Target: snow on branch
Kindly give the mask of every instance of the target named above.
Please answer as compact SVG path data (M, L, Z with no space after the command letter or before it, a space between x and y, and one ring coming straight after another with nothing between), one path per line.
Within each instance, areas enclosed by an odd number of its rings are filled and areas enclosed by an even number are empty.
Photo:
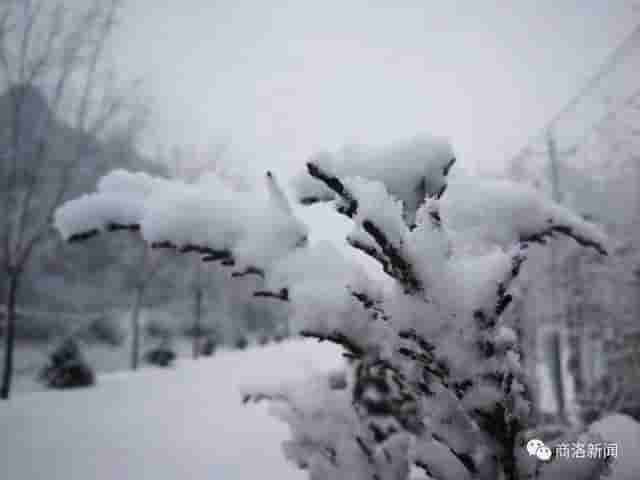
M608 252L605 247L600 241L588 236L573 226L569 225L552 225L545 230L521 238L521 242L529 242L545 244L548 237L552 237L554 233L560 233L574 239L579 245L592 248L602 255L608 255ZM553 223L552 218L549 223Z
M441 200L440 205L443 224L451 233L456 243L464 248L481 245L498 245L506 249L518 243L543 243L555 233L566 235L584 247L591 247L601 254L607 255L607 239L599 227L584 220L566 208L555 203L530 187L506 180L470 179L450 183L447 196Z
M85 240L105 231L131 230L137 232L155 248L170 248L182 253L196 252L202 255L204 261L221 261L225 265L241 265L245 267L237 273L262 275L265 266L297 248L306 245L307 229L294 215L283 192L270 172L266 173L266 199L259 191L243 192L234 190L219 179L209 178L207 182L191 184L154 177L141 173L131 173L117 169L101 179L96 192L67 202L55 212L54 225L67 241L74 242Z
M372 182L361 179L352 179L344 182L334 175L325 170L322 166L309 162L307 166L310 175L325 183L328 187L338 195L340 199L337 210L341 213L355 220L376 244L372 245L362 238L357 239L352 235L350 241L352 245L369 255L381 264L385 272L390 274L410 291L419 291L422 287L422 283L414 271L411 261L407 258L402 250L402 245L408 229L402 218L402 203L395 200L388 194L384 185L378 182Z
M422 282L415 273L413 265L395 245L389 239L384 231L376 225L373 221L367 219L362 222L362 226L367 233L376 241L391 266L391 271L393 275L400 283L406 287L408 292L414 292L422 289Z
M321 153L312 157L310 164L321 166L324 171L333 172L333 178L352 178L359 177L372 181L381 181L391 194L403 201L408 217L412 218L417 209L426 197L434 198L442 196L446 188L446 178L455 161L455 155L447 140L427 135L420 135L411 139L394 143L385 147L373 149L355 148L346 148L335 154ZM321 181L317 176L300 175L294 179L294 189L300 202L306 204L334 199L340 193L325 181Z
M366 292L355 291L347 287L352 297L359 301L363 308L372 312L372 318L375 320L380 319L386 321L390 320L390 316L386 313L382 305L382 300L372 298L370 294Z
M370 241L368 237L366 238L362 235L358 235L357 232L354 232L347 237L347 243L356 249L361 251L372 258L379 263L385 273L392 276L390 264L386 257L375 244Z
M308 172L312 177L316 178L326 184L328 188L340 196L346 205L343 207L338 209L338 212L343 214L351 218L355 215L358 207L358 202L349 191L338 177L325 171L320 165L317 165L312 162L307 162L307 168Z
M299 334L304 338L314 338L321 342L324 341L328 341L342 346L352 357L357 358L361 357L365 353L365 349L359 345L352 339L349 338L345 335L337 331L326 334L306 330L302 330Z

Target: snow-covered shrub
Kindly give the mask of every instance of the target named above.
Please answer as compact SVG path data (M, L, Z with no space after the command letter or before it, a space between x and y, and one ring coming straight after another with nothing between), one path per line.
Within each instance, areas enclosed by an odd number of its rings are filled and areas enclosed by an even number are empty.
M77 341L72 337L68 337L52 352L49 358L49 362L39 374L39 378L47 387L55 389L63 389L92 386L95 382L95 375L93 369L86 361L80 349Z
M157 346L146 352L144 357L147 363L160 367L170 367L176 359L176 354L172 348L169 341L165 339Z
M241 335L235 340L234 344L234 348L238 350L245 350L248 346L248 341L246 337Z
M209 335L204 341L202 345L200 353L204 356L212 356L215 352L217 348L218 344L215 336Z
M276 387L257 386L244 391L244 401L269 400L273 412L290 426L292 437L283 447L287 459L309 472L310 479L401 480L430 477L439 480L593 479L606 469L608 459L572 460L553 457L545 463L527 455L525 442L541 433L535 430L528 379L521 366L517 332L503 317L513 298L512 290L532 244L544 244L556 235L564 235L605 255L605 239L597 228L526 187L503 181L471 180L448 186L447 177L455 162L449 143L425 136L378 151L345 152L337 156L322 154L307 162L307 175L296 180L297 198L305 204L328 200L354 224L346 242L378 263L391 282L381 285L329 243L307 244L307 228L298 219L272 174L266 173L267 200L250 192L234 193L223 186L204 188L118 171L102 180L97 192L66 203L56 213L56 227L69 242L83 240L103 231L125 229L139 232L153 247L200 253L204 261L218 261L232 270L232 277L251 275L263 276L265 287L253 295L289 304L291 333L341 345L345 355L344 371ZM570 432L563 439L576 442L580 432Z

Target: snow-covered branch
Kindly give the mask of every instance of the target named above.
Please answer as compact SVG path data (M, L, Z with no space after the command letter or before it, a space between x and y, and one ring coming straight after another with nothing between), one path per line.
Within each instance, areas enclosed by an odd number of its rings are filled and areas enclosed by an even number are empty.
M608 252L605 246L598 240L581 232L572 225L550 225L547 229L525 236L521 237L520 242L531 242L535 243L546 244L547 238L552 237L555 233L559 233L574 239L580 246L592 248L602 255L608 255Z
M55 213L55 225L67 241L76 242L88 239L102 232L127 230L139 233L153 248L168 248L183 253L195 252L201 254L204 261L221 261L224 266L241 266L236 275L254 274L263 275L265 266L306 243L307 229L293 214L271 173L266 174L268 199L262 199L257 191L251 193L235 191L213 177L200 184L187 184L137 173L115 171L101 179L96 193L85 195L62 205Z
M352 358L360 358L365 352L365 348L357 344L354 340L349 338L345 335L337 331L326 334L311 331L303 330L299 332L301 337L317 339L319 342L328 341L342 346Z
M385 147L373 149L357 148L345 149L335 154L324 152L312 157L311 164L322 166L322 171L331 173L330 178L348 179L358 177L370 181L383 183L391 194L403 202L409 224L413 223L413 215L426 198L441 197L446 189L446 178L455 162L455 154L447 140L423 134L404 141L399 141ZM316 176L302 175L294 179L294 187L299 201L304 204L331 200L341 194Z
M538 243L543 244L555 234L560 234L570 237L582 246L592 248L601 254L607 254L607 239L602 230L528 186L505 180L475 179L466 179L450 183L447 196L440 201L440 211L445 227L453 233L457 244L466 246L493 245L509 248L520 243Z
M309 161L307 164L307 170L311 176L321 181L330 189L342 198L345 204L345 205L337 209L338 212L351 218L355 215L358 207L358 202L339 178L325 170L321 166ZM310 203L308 199L305 203Z
M383 265L384 271L389 273L410 291L417 291L422 288L421 281L413 270L411 262L406 258L397 241L392 241L387 231L383 226L367 216L366 213L374 213L372 208L367 208L365 213L359 212L360 202L357 195L339 178L325 170L322 166L309 162L307 166L310 175L321 181L341 198L342 202L338 203L337 210L341 213L351 218L360 217L360 223L362 228L375 243L377 247L369 246L361 240L351 240L352 245L369 255ZM409 229L402 223L397 221L395 236L401 236ZM360 191L366 194L365 189L361 188Z

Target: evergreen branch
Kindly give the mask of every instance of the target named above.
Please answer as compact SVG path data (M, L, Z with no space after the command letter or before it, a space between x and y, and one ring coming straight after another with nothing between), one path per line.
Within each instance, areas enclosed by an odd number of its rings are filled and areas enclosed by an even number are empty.
M393 275L405 288L408 293L414 293L423 289L422 284L414 271L412 265L389 240L384 232L374 223L371 220L365 219L362 224L364 229L376 242L379 246L382 252L387 258L390 264Z
M179 253L190 253L195 252L203 255L202 260L206 262L219 261L225 266L232 266L236 264L232 253L229 249L216 249L205 245L187 244L179 246L171 241L165 240L153 242L150 245L152 249L169 249L177 251ZM88 240L102 233L102 230L96 228L71 235L68 239L68 243L76 243ZM139 224L123 224L112 222L106 226L104 230L109 232L126 231L139 233L141 228ZM261 270L256 267L249 266L245 271L240 273L247 274L252 273L258 275Z
M359 242L357 248L371 256L383 265L384 270L405 286L407 292L414 292L422 289L421 283L413 270L412 265L389 240L381 228L368 218L362 222L363 229L372 237L386 257L383 261L376 250ZM352 218L356 215L359 205L358 200L337 176L331 174L312 162L307 162L308 173L313 177L321 181L347 204L338 210L342 214Z
M579 244L584 247L592 248L602 255L607 256L608 253L605 247L593 239L583 236L576 232L574 230L571 226L565 225L553 225L545 230L520 238L520 243L526 243L530 242L545 245L548 239L552 237L556 233L562 234L571 238Z
M307 167L308 173L313 177L323 182L327 187L333 191L346 202L346 207L338 210L342 214L352 218L357 211L359 205L357 200L338 177L327 172L313 162L308 162Z
M375 246L367 244L357 239L351 237L347 237L347 242L354 248L361 251L375 260L381 265L384 272L391 276L392 276L389 261L385 257Z
M349 338L345 335L339 332L335 331L329 334L324 334L307 330L302 330L299 336L306 338L316 338L319 342L328 341L343 346L347 351L355 357L358 358L364 355L365 349L359 345L353 340Z
M384 310L381 306L381 301L373 299L367 294L362 292L351 291L349 287L347 287L352 297L359 301L359 302L365 310L371 310L375 319L379 318L385 321L389 321L390 317Z

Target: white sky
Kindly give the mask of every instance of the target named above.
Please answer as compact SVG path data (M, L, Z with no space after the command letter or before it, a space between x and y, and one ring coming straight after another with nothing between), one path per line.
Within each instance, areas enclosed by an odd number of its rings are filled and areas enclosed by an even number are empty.
M231 158L257 176L269 168L285 178L301 168L308 156L319 149L335 149L348 142L378 145L426 132L449 136L459 159L458 167L497 171L572 97L616 46L629 34L640 17L631 0L585 0L453 1L301 0L288 2L269 0L128 0L115 53L127 73L145 78L148 93L155 97L154 133L148 146L180 144L203 146L224 136L232 139ZM312 240L329 239L348 252L344 237L351 225L322 205L298 212L312 228ZM380 273L368 258L363 262L371 273Z
M450 137L462 166L498 169L580 86L619 42L630 32L638 16L629 0L447 1L412 1L338 0L281 2L268 0L129 0L115 54L128 72L145 77L148 92L155 97L155 132L152 143L204 145L223 135L232 139L234 157L246 160L255 171L271 168L286 174L319 148L336 148L347 142L381 144L425 131Z

